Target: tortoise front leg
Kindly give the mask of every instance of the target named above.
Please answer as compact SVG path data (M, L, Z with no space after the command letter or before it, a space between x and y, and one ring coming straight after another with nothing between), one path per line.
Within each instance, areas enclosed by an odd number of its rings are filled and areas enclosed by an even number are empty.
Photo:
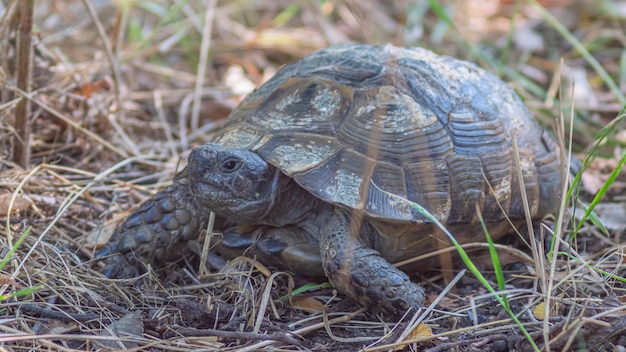
M172 185L160 191L131 214L117 228L107 244L97 252L96 257L102 258L105 265L104 273L107 277L120 279L136 277L145 271L146 265L150 264L157 269L164 266L168 263L179 260L189 253L187 243L196 238L202 229L206 227L209 215L209 210L196 203L189 189L186 169L177 175Z
M376 251L365 244L362 238L369 238L369 231L374 231L367 222L353 221L349 212L341 209L335 208L330 218L322 228L320 235L320 243L323 267L327 276L334 287L359 303L376 311L382 311L397 316L401 316L410 308L417 310L424 304L424 291L422 287L410 281L406 274L393 266Z

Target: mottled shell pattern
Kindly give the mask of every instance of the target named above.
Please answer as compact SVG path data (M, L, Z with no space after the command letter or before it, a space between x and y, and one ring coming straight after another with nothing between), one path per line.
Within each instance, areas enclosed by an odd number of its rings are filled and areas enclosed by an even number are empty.
M373 46L351 45L330 48L316 52L293 64L285 66L270 80L246 98L214 139L218 144L252 150L321 200L355 210L373 219L390 222L429 222L423 215L412 209L406 200L418 203L443 223L456 224L476 222L476 204L487 221L498 222L505 218L501 208L512 218L523 219L524 213L512 146L512 133L518 143L521 172L533 217L540 217L554 210L559 200L561 185L560 156L555 140L541 128L513 90L500 80L475 65L418 48L399 48L388 45Z

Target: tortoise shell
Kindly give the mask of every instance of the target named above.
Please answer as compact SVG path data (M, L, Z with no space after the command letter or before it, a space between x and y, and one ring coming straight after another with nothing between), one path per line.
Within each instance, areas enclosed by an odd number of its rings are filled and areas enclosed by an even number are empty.
M553 138L540 127L512 89L498 78L470 63L439 55L421 48L400 48L389 45L349 45L321 50L280 69L274 77L248 96L232 114L213 140L217 143L229 147L246 148L258 154L315 196L330 203L353 209L373 219L389 222L430 222L424 215L414 210L404 199L420 204L444 224L462 224L476 222L476 205L487 222L502 222L506 214L512 219L524 219L524 211L514 158L518 157L532 218L541 217L553 211L560 200L561 178L560 154ZM519 147L517 156L512 147L513 135Z

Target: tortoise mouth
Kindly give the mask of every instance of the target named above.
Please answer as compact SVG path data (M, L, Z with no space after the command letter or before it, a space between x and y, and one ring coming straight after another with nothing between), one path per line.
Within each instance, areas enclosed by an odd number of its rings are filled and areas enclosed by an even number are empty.
M232 197L235 196L226 191L215 182L204 180L193 180L190 186L190 189L193 197L200 203L204 205L210 204L214 204L218 200L222 200L228 197Z
M237 177L231 178L209 177L191 177L189 188L192 196L197 203L216 212L228 212L241 207L250 202L254 202L258 196L251 187L249 183Z

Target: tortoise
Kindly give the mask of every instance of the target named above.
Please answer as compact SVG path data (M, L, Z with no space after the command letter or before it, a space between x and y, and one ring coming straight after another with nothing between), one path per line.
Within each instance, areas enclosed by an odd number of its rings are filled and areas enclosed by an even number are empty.
M511 139L516 138L522 178L532 219L539 219L556 210L561 198L562 170L558 144L538 123L509 86L476 65L419 48L402 48L389 45L348 45L322 49L280 69L275 76L246 97L207 144L196 147L189 156L187 167L175 177L172 185L162 190L127 218L97 255L106 258L106 276L126 279L144 271L147 263L157 267L186 255L186 245L205 227L211 210L216 213L224 236L219 249L228 257L246 249L264 263L305 275L324 274L335 288L366 307L397 315L424 305L424 290L392 263L432 251L451 243L419 206L445 225L460 243L481 240L485 236L477 215L479 210L492 237L499 239L524 223L525 213Z

